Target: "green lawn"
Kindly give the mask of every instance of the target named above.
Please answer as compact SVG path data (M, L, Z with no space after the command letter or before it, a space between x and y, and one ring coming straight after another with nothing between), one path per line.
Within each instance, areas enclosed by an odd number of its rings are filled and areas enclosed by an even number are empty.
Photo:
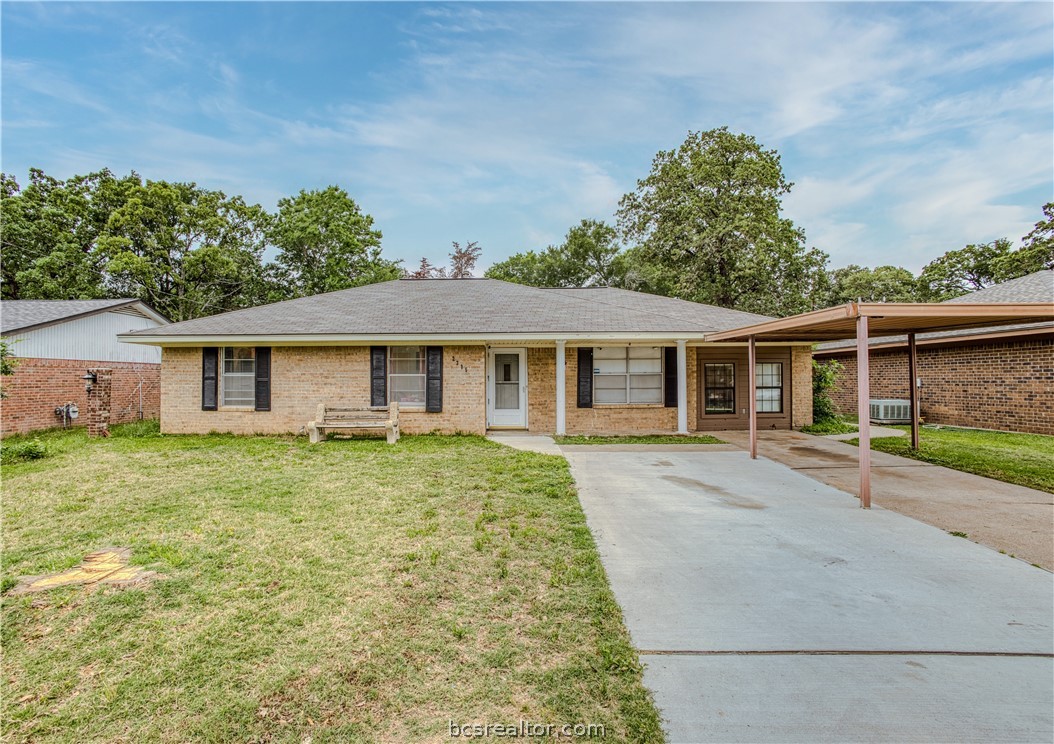
M801 431L805 433L820 435L842 434L855 432L858 428L855 424L851 424L840 418L837 418L801 427Z
M563 459L515 450L475 437L404 437L393 447L380 440L333 441L312 446L303 438L159 435L142 424L90 442L81 431L43 434L47 458L3 465L4 590L16 576L65 570L99 547L128 546L136 562L158 571L156 581L132 588L66 588L2 598L3 734L7 741L448 741L449 723L538 723L602 725L606 741L662 741L658 714L641 681L641 673Z
M910 436L872 439L872 449L881 451L1054 493L1054 437L1039 435L946 428L937 429L924 427L920 431L920 450L916 452L910 449ZM910 426L897 426L895 427L910 432ZM851 443L859 444L855 438Z
M567 435L553 437L556 443L562 445L596 445L619 444L683 444L687 445L704 444L720 444L725 442L715 437L707 435L642 435L608 436Z

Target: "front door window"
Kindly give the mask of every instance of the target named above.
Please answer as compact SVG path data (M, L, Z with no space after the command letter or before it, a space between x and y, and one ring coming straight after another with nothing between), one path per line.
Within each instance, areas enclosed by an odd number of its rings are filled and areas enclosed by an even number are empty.
M513 353L496 353L495 358L495 408L501 410L516 410L520 408L519 354Z

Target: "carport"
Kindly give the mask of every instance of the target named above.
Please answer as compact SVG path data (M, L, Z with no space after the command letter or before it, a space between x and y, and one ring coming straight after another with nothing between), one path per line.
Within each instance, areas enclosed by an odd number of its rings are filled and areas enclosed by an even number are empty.
M748 347L748 357L750 456L757 458L756 345L760 342L811 343L856 339L859 442L860 507L867 509L871 504L870 471L870 417L869 338L906 335L908 339L908 363L905 372L908 377L912 426L911 446L917 449L919 445L917 373L915 334L1001 326L1022 323L1054 321L1054 306L1046 303L853 303L707 335L706 342L745 342Z

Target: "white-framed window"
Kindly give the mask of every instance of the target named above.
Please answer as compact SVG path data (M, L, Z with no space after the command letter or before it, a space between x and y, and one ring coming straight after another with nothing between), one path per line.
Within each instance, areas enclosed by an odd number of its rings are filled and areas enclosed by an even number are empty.
M388 402L397 402L401 405L424 406L426 402L426 346L399 346L389 348L388 373Z
M783 396L782 363L776 362L761 362L756 364L755 372L756 378L756 405L758 413L783 413Z
M663 400L662 347L595 347L593 351L594 377L593 395L595 404L661 404Z
M221 402L222 406L243 407L251 407L255 405L255 349L251 347L224 347L221 380Z

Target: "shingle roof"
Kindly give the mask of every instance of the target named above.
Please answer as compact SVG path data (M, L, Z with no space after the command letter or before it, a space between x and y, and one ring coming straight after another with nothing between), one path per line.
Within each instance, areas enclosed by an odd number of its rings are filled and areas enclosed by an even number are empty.
M947 303L981 303L1022 303L1043 302L1054 303L1054 270L1041 270L1028 275L979 290L948 300Z
M16 331L49 324L137 303L135 299L124 298L118 299L83 300L4 300L0 305L0 332L6 334Z
M640 293L610 289L542 289L490 279L448 280L397 280L281 302L178 323L131 334L162 337L207 336L341 335L430 336L477 334L571 334L640 332L699 335L767 320L765 316Z
M954 298L945 302L949 303L1054 303L1054 270L1043 270ZM1038 323L1030 323L963 330L918 334L917 341L940 339L966 338L977 335L985 335L1010 331L1023 331L1044 328L1054 329L1050 324ZM855 341L848 340L820 344L816 351L844 350L855 346ZM883 345L907 343L907 336L869 338L869 345Z

